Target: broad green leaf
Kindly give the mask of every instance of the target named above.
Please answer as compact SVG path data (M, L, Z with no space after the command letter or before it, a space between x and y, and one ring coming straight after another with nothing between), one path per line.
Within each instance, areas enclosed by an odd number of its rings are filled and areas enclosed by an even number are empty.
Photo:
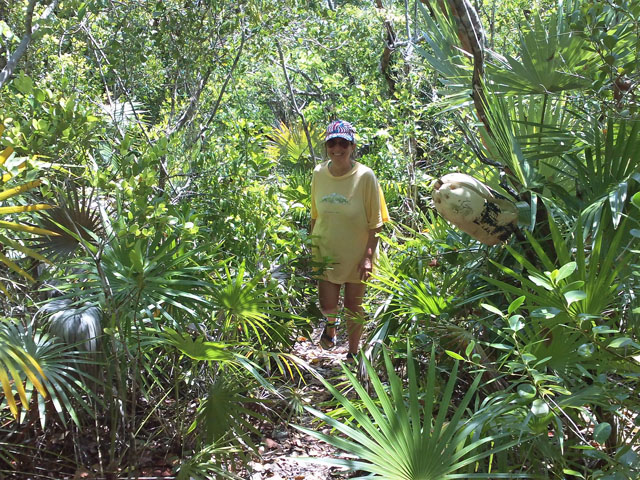
M619 330L615 329L613 329L610 327L606 325L599 325L601 326L596 326L592 328L592 332L596 334L617 333L619 333Z
M620 337L612 340L608 345L608 347L613 348L621 348L635 343L631 338L625 337Z
M594 429L593 436L594 440L600 444L604 444L611 434L612 430L611 425L607 422L602 422L597 425Z
M524 302L527 296L523 295L514 300L509 306L508 309L508 314L511 314L519 308Z
M553 307L542 307L544 308L539 308L532 311L531 314L532 317L540 318L549 319L553 318L558 315L561 311L560 309Z
M525 324L524 323L524 317L521 315L513 315L508 319L509 327L509 328L515 332L516 332L524 328Z
M451 357L458 360L463 360L464 362L464 358L460 355L457 353L447 350L445 350L445 353Z
M531 411L533 415L539 418L546 416L549 412L549 408L546 402L540 399L535 399L531 407Z
M535 397L537 392L534 386L530 384L526 383L522 383L524 384L520 384L517 388L517 391L519 396L526 399L530 399Z
M585 283L584 281L580 280L579 281L575 281L563 286L561 290L562 292L563 293L568 292L574 290L579 290L584 287Z
M547 290L552 291L553 287L551 283L545 278L544 278L539 275L529 275L528 277L533 283L546 289Z
M573 274L576 270L577 266L576 262L571 262L562 266L558 271L558 273L555 280L558 281L562 280L568 277Z
M564 297L568 305L570 305L575 302L584 300L587 298L587 294L583 291L579 290L572 290L574 291L565 292Z
M481 304L482 307L487 310L502 317L504 315L498 308L493 306L493 305L482 303L484 304Z

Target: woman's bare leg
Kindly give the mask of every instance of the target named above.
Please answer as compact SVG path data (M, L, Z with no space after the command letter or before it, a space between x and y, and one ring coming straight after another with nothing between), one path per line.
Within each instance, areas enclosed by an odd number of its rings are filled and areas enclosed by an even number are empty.
M363 330L364 320L364 310L362 306L366 286L365 284L345 283L344 306L346 311L347 323L347 330L349 346L348 353L356 354L359 350L359 345Z
M335 324L337 318L339 298L341 285L335 284L321 279L318 286L320 309L323 315L326 317L328 325ZM326 332L330 337L334 337L336 334L336 326L327 326Z

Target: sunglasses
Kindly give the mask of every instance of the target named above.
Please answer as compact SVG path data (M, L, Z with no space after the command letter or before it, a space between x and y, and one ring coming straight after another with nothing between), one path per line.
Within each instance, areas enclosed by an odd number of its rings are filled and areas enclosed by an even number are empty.
M330 140L326 141L326 146L330 148L335 147L333 146L338 145L342 148L346 148L350 146L351 142L343 138L337 137L336 138L328 139Z

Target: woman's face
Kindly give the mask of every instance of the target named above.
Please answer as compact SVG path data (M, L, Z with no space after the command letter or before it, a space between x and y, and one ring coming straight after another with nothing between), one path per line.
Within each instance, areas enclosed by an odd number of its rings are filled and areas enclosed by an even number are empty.
M335 162L345 162L350 159L352 154L355 149L355 144L348 141L348 140L338 137L330 139L326 143L327 152L330 159Z

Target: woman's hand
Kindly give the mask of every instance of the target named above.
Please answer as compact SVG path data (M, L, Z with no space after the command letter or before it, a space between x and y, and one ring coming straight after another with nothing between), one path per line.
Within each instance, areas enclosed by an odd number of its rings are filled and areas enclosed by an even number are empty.
M365 255L360 262L358 267L360 274L360 279L363 281L367 281L371 274L373 266L373 262L371 257Z

